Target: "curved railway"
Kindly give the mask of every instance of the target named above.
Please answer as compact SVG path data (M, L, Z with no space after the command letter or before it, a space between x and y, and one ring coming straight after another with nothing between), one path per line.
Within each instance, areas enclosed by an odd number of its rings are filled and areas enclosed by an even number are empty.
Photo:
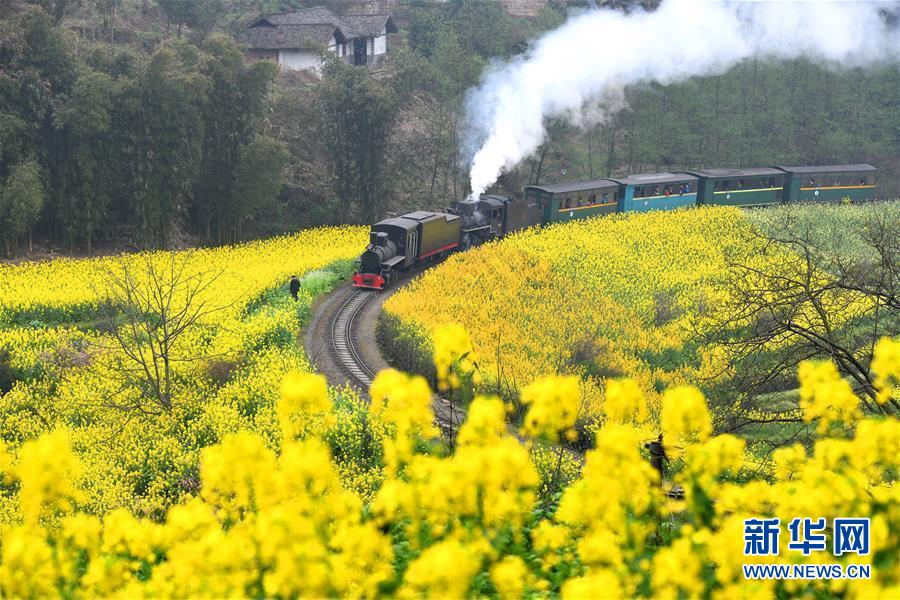
M369 401L368 390L378 371L389 366L380 355L375 333L377 316L380 312L380 304L391 292L377 292L352 288L342 288L335 291L318 306L306 335L305 347L313 365L328 378L331 385L338 387L349 384L359 390L362 400ZM447 399L434 394L432 399L436 425L446 434L455 434L465 417L465 409L454 405Z
M364 307L375 295L375 291L358 291L349 296L337 310L331 323L331 345L333 353L342 369L365 389L369 387L374 379L376 373L362 360L357 344L358 336L355 331L355 326L358 316Z

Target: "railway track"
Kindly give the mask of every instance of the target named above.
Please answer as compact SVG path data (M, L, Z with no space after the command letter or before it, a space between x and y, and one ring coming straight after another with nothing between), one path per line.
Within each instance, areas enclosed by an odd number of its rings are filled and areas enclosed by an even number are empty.
M345 376L363 392L363 398L368 399L368 389L375 376L375 372L364 359L358 343L369 333L364 330L365 318L359 318L378 292L370 291L354 291L350 296L343 300L335 312L330 316L329 323L329 353L335 364ZM436 424L445 432L456 432L465 418L465 410L438 396L434 396L433 403Z
M353 379L366 389L370 386L374 378L375 374L361 358L356 343L358 337L355 333L354 326L357 317L364 307L375 295L375 291L360 291L352 294L340 307L335 314L331 324L331 344L334 355L341 368Z

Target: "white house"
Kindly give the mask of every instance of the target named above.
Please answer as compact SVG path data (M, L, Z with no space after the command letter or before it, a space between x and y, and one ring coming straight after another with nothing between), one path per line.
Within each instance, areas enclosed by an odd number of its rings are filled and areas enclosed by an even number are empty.
M242 40L248 45L247 58L251 60L266 59L274 60L285 69L320 71L327 52L333 53L352 64L376 64L387 53L387 34L398 31L390 15L383 14L361 15L336 15L326 8L318 7L291 12L268 15L260 18L248 28Z

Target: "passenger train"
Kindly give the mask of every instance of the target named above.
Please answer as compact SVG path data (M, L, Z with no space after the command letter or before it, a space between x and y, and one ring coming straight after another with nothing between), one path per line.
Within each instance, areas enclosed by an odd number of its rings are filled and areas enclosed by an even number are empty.
M450 254L530 226L616 213L674 209L702 205L720 205L752 207L801 202L875 199L877 168L867 164L822 166L781 166L745 169L702 169L673 173L654 173L570 183L526 186L520 199L491 194L454 203L444 212L416 211L379 221L372 226L369 243L360 260L359 268L351 280L354 287L383 289L400 275L415 267L438 261Z

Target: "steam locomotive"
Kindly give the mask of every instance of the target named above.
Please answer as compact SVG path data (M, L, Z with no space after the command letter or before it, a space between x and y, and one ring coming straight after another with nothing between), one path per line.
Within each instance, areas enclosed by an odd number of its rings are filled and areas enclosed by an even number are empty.
M812 201L869 200L876 196L875 167L866 164L819 166L781 166L746 169L707 169L681 172L640 174L626 177L525 187L520 199L490 193L453 203L447 212L416 211L380 221L372 226L369 243L360 260L360 267L351 280L354 287L383 289L402 274L416 267L439 261L453 252L471 247L527 227L614 213L672 209L702 205L725 205L747 207Z
M369 244L360 259L360 269L352 276L353 286L376 289L382 289L403 273L417 266L439 261L452 252L474 246L540 222L540 213L536 206L506 196L485 194L478 198L454 202L446 212L416 211L379 221L371 227Z

